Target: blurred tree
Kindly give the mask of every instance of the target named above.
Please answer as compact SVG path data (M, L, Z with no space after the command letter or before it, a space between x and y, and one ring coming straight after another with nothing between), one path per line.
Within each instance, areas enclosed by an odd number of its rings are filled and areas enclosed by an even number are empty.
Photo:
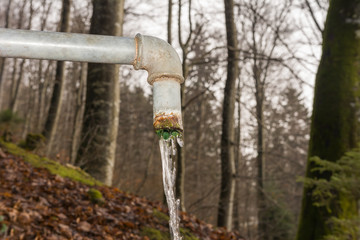
M225 8L225 18L227 42L227 77L224 92L224 97L222 119L221 154L221 186L219 202L218 217L218 226L227 227L230 231L232 228L232 223L235 186L235 150L234 145L235 139L234 116L235 110L236 84L236 80L239 74L238 59L239 54L237 50L238 46L237 37L237 32L234 20L234 4L233 0L224 0Z
M74 102L68 105L73 105L75 109L74 110L73 126L71 136L71 142L70 159L71 163L75 163L76 157L80 142L81 135L82 123L86 99L86 89L87 69L88 63L73 64L73 73L72 75L74 79L72 82L72 90L75 96ZM83 5L78 6L74 4L73 18L72 25L72 32L81 33L88 33L89 29L89 23L91 19L91 15L92 11L91 6L91 1L85 2L85 6ZM84 8L88 10L84 12ZM77 2L78 4L81 2ZM84 4L84 2L81 3Z
M47 147L47 155L50 155L56 137L57 129L59 126L59 121L62 108L63 100L63 96L65 89L65 62L59 60L56 65L56 71L55 78L54 87L51 98L50 106L42 133L46 138L48 142ZM71 4L72 0L62 0L62 7L60 25L59 32L70 32L70 24ZM38 94L42 97L42 91ZM40 121L43 117L39 117ZM39 101L41 105L41 98ZM41 72L41 69L38 71ZM40 111L42 110L40 107Z
M303 102L300 91L290 86L285 89L281 96L278 104L273 106L268 103L265 107L266 140L267 144L265 146L267 179L264 185L267 202L268 205L265 214L266 222L268 226L266 234L269 239L293 239L296 234L296 229L299 212L299 205L301 204L302 184L296 181L296 176L304 176L304 169L306 162L306 157L308 144L309 128L309 113Z
M188 0L188 16L189 32L187 36L185 42L182 37L183 35L183 23L181 19L182 17L182 10L183 6L182 4L182 0L178 0L178 41L182 51L182 70L185 81L181 86L181 94L182 116L183 120L185 119L186 89L186 80L188 76L189 72L189 56L188 58L189 53L194 30L192 24L192 0ZM182 148L177 144L176 169L176 180L175 184L176 194L176 198L180 199L180 207L181 211L185 211L185 193L184 189L185 175L185 164L186 144ZM171 22L171 18L169 18L169 22Z
M265 150L266 144L266 125L264 113L266 103L271 101L274 95L268 98L271 87L270 82L276 82L278 85L282 79L278 75L285 75L286 64L284 58L291 59L291 53L287 52L285 37L292 31L289 22L289 14L292 1L284 1L274 7L272 1L260 0L253 1L244 1L240 8L242 15L242 32L246 33L243 45L244 49L240 49L242 56L245 60L250 59L244 63L243 72L247 74L251 79L253 84L251 91L255 99L255 103L253 115L255 117L256 129L256 166L257 170L256 181L257 200L258 238L263 239L267 239L267 231L268 223L266 219L267 204L264 187L267 178L266 173L266 155ZM290 68L289 72L295 71Z
M173 10L173 4L172 0L168 0L168 11L167 28L167 40L169 44L172 44L172 17L173 13L172 8Z
M142 87L136 86L132 88L126 83L132 76L122 76L121 87L121 117L119 120L119 127L118 142L114 176L113 182L114 186L117 186L126 191L130 191L135 193L146 196L152 199L160 200L161 193L163 188L161 178L161 162L156 160L160 159L158 144L158 136L153 132L152 105L152 96L147 96Z
M202 219L206 219L216 224L218 205L218 199L220 186L220 166L219 159L220 155L221 117L221 105L211 89L220 81L219 76L212 74L219 69L219 64L220 52L210 50L212 46L207 34L217 38L217 36L201 25L202 24L207 25L205 20L200 18L194 27L196 35L192 43L191 50L194 56L191 61L186 90L187 100L185 104L185 109L186 113L184 121L186 149L186 170L187 176L185 180L186 206L187 211L195 214Z
M8 0L8 1L5 13L6 13L5 18L4 28L8 28L9 27L10 17L10 12L11 4L12 0ZM4 58L0 58L0 89L1 91L1 86L4 73L5 60L7 60ZM1 108L1 103L0 106Z
M9 109L11 109L15 113L17 109L16 102L18 98L18 94L20 89L21 81L22 81L25 59L21 59L20 62L20 67L18 77L17 76L17 60L15 57L14 61L14 65L12 73L11 87L10 89L11 93L10 98L10 102ZM23 3L20 9L20 14L17 26L18 30L22 28L24 23L24 12L26 4L27 1L23 1ZM33 6L33 2L34 1L30 0L29 13L30 11L28 23L27 27L24 28L28 30L31 29L32 25L32 19L34 12Z
M358 17L360 6L360 0L343 1L339 0L332 0L330 4L329 8L323 36L323 51L321 61L317 72L309 148L309 159L315 156L325 159L331 162L335 162L343 156L345 152L356 146L358 130L357 126L358 122L359 96L359 71L360 39L358 36ZM297 238L299 240L313 240L322 239L331 229L328 220L333 216L352 216L357 214L356 202L350 199L345 198L340 195L337 197L340 201L339 205L334 204L330 205L331 212L324 207L319 207L314 205L314 200L312 196L313 188L304 187L302 206ZM306 177L329 180L331 176L330 172L312 171L316 166L315 162L308 161Z
M115 163L116 142L117 138L119 120L120 102L119 65L99 64L93 64L88 64L86 103L82 131L82 141L79 148L76 164L80 166L97 179L108 185L112 185L113 171ZM103 1L93 0L93 13L91 21L90 34L97 34L118 36L122 35L122 29L124 13L124 0L109 0Z

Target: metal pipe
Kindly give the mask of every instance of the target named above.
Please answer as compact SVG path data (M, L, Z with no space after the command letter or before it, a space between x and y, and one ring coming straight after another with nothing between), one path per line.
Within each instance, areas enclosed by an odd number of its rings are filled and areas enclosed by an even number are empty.
M94 62L102 63L123 64L132 64L136 70L141 69L148 71L148 80L149 84L153 85L154 109L154 127L156 131L165 137L169 135L181 135L183 130L181 111L180 85L184 80L182 73L182 66L178 55L171 45L159 38L137 34L135 39L131 38L85 34L65 33L7 29L0 28L0 57L8 57L40 59L67 61Z
M12 57L38 59L42 59L66 61L95 62L101 63L126 64L133 64L135 56L135 43L133 38L83 34L33 31L25 30L6 29L0 28L0 57Z
M183 130L181 111L181 107L180 84L184 82L184 79L182 75L182 65L178 55L171 45L164 41L158 38L147 36L143 36L139 34L135 37L136 47L136 58L134 64L134 69L143 69L148 71L148 82L153 85L153 99L154 127L158 134L166 138L172 135L182 134Z

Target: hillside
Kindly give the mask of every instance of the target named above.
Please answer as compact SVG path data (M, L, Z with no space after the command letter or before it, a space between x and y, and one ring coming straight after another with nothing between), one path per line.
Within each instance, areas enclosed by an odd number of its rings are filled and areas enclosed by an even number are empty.
M10 143L0 142L0 239L47 239L51 240L72 239L164 239L169 239L168 217L166 208L160 203L151 201L123 192L116 188L102 186L83 171L69 165L65 166L53 161L27 152ZM181 230L184 240L191 239L242 239L239 234L226 232L224 228L217 228L205 223L186 213L181 213Z

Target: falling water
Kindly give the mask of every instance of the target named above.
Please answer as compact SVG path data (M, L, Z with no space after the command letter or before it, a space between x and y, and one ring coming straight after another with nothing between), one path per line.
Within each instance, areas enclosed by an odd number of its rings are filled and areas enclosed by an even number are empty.
M179 218L178 211L180 203L180 200L175 198L175 186L176 168L172 156L176 154L176 145L175 140L182 147L183 143L180 137L173 137L166 140L162 137L159 141L162 163L163 180L164 190L166 198L169 211L170 219L169 223L171 239L176 240L180 240L182 239L180 235L179 226Z

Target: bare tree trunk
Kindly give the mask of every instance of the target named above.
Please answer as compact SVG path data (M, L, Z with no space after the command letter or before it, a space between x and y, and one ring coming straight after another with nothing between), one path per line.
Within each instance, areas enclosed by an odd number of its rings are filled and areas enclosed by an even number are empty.
M31 131L31 128L33 116L34 98L35 100L34 93L32 90L32 85L34 80L33 80L31 76L29 79L29 86L28 95L27 99L28 99L26 112L26 116L25 125L22 134L22 138L25 139L27 134Z
M51 155L56 135L57 129L59 125L59 120L61 115L62 105L64 100L62 96L65 90L65 62L61 61L58 61L56 67L54 89L52 94L50 106L46 122L45 121L45 126L43 130L43 134L48 140L47 151L47 155ZM62 5L61 19L60 28L60 32L70 32L70 22L71 0L63 0Z
M38 127L37 132L41 132L44 126L44 121L46 121L46 119L44 119L44 115L46 111L48 105L47 104L46 98L48 87L50 83L52 76L52 65L55 63L52 61L48 61L48 64L44 73L44 81L39 87L39 98L38 117Z
M21 59L19 73L19 75L16 81L14 81L15 83L14 90L13 88L13 93L11 98L9 110L10 108L12 112L16 112L17 110L17 102L18 96L20 89L23 73L23 68L25 63L25 59ZM16 60L15 58L14 64L16 64ZM16 69L16 67L14 70L15 73ZM15 74L14 78L16 76L16 72Z
M82 124L82 119L84 111L84 107L86 98L86 89L87 67L87 63L82 63L81 65L80 84L79 89L77 92L77 98L75 112L74 125L74 129L72 137L71 160L71 164L75 163L76 155L79 147L81 134Z
M43 94L42 94L46 79L47 72L50 62L46 61L49 65L45 68L45 72L43 72L43 66L44 61L40 59L39 63L38 68L37 89L36 87L37 104L35 108L36 109L35 116L35 120L36 124L33 129L33 131L37 132L41 132L43 128L42 126L43 118L42 106L43 98ZM52 5L51 1L46 7L46 1L43 1L42 4L43 9L44 7L44 11L41 16L40 27L40 31L44 31Z
M1 94L2 86L2 82L4 74L4 69L6 58L0 58L0 96L2 96ZM7 4L5 20L4 28L8 28L9 27L10 13L10 9L12 0L8 0L8 4ZM0 99L0 111L2 104L1 103L3 99L1 97Z
M16 80L17 66L17 60L15 57L14 62L14 66L12 74L12 78L10 90L11 91L9 109L11 109L14 113L15 109L16 101L19 91L22 78L23 64L24 66L25 60L26 59L22 59L20 65L19 77ZM24 1L21 7L19 14L19 21L17 26L19 29L22 28L24 13L25 6L27 1ZM31 29L31 24L33 12L32 5L32 0L30 2L30 10L29 23L27 27L27 29Z
M257 195L258 217L258 234L261 239L268 239L266 235L267 231L267 225L265 217L266 205L265 195L264 190L264 175L265 169L264 154L264 149L263 118L263 101L264 103L263 94L263 90L261 86L256 86L256 107L257 129L257 156L256 160L257 164ZM256 81L256 85L260 84L258 79Z
M167 39L169 44L172 44L172 4L173 6L172 0L168 0L168 13L167 30Z
M185 182L185 152L186 148L184 144L183 148L178 145L177 144L176 169L176 180L175 184L176 196L177 199L180 199L180 210L185 212L186 211L185 204L185 192L184 188ZM185 103L185 84L184 82L181 86L181 96L182 108L184 107ZM187 73L187 69L186 60L183 60L183 75L186 80ZM183 109L182 114L182 118L185 119L185 112ZM187 59L184 53L183 55L183 59ZM184 137L185 139L185 134Z
M235 193L234 212L234 228L237 230L241 230L239 229L240 225L239 207L240 197L240 188L239 190L240 182L239 180L240 172L241 152L241 82L239 77L238 81L237 92L237 110L238 115L237 128L236 141L235 162L236 185Z
M189 32L187 39L183 43L182 36L182 32L181 27L183 23L181 22L182 10L182 2L183 1L179 0L178 5L178 37L180 46L182 50L182 68L183 74L185 81L188 75L188 66L187 62L188 58L188 50L191 38L193 33L192 24L191 12L192 2L193 1L189 0L188 10ZM181 148L177 145L177 167L175 189L176 187L176 196L180 201L180 210L185 212L185 193L184 189L185 175L185 160L186 144ZM184 120L185 112L185 83L181 84L181 95L182 113L182 117ZM185 139L185 132L184 137Z
M172 44L172 13L173 15L172 7L173 3L172 0L168 0L168 11L167 28L167 40L170 45ZM163 204L167 204L165 193L163 191L162 196L163 194L163 198L162 200ZM184 205L185 204L181 203L180 208L183 211L185 211ZM176 197L182 196L180 192L179 195L176 191ZM176 166L177 170L177 178L178 176L178 166ZM179 147L177 147L177 151L180 151ZM177 184L175 184L175 189L177 189ZM178 180L176 180L176 183L178 183ZM180 201L182 202L181 199Z
M198 186L200 186L200 182L201 180L200 175L201 171L203 171L201 167L202 154L202 150L204 146L203 144L204 138L204 122L206 121L205 116L204 102L201 98L200 102L199 111L199 122L196 135L198 136L197 141L199 141L195 144L197 144L196 150L193 154L197 157L193 160L197 161L195 163L195 170L196 168L195 175L196 173L195 182L195 189L198 189ZM202 190L200 194L201 196L202 194Z
M115 154L119 120L120 100L119 65L97 64L90 63L88 67L87 85L86 102L82 132L82 142L79 149L76 164L80 166L97 179L108 185L112 185L113 171L115 160ZM94 34L113 35L118 36L122 35L122 30L124 11L124 0L109 0L99 1L93 0L93 15L91 21L90 33Z
M233 207L235 188L235 170L234 147L234 119L236 80L238 76L238 52L234 50L238 47L237 38L237 33L234 18L234 12L233 14L234 5L233 0L224 0L225 8L225 16L227 39L228 53L227 78L224 91L222 130L221 145L221 185L218 214L218 226L227 227L230 231L232 228Z

